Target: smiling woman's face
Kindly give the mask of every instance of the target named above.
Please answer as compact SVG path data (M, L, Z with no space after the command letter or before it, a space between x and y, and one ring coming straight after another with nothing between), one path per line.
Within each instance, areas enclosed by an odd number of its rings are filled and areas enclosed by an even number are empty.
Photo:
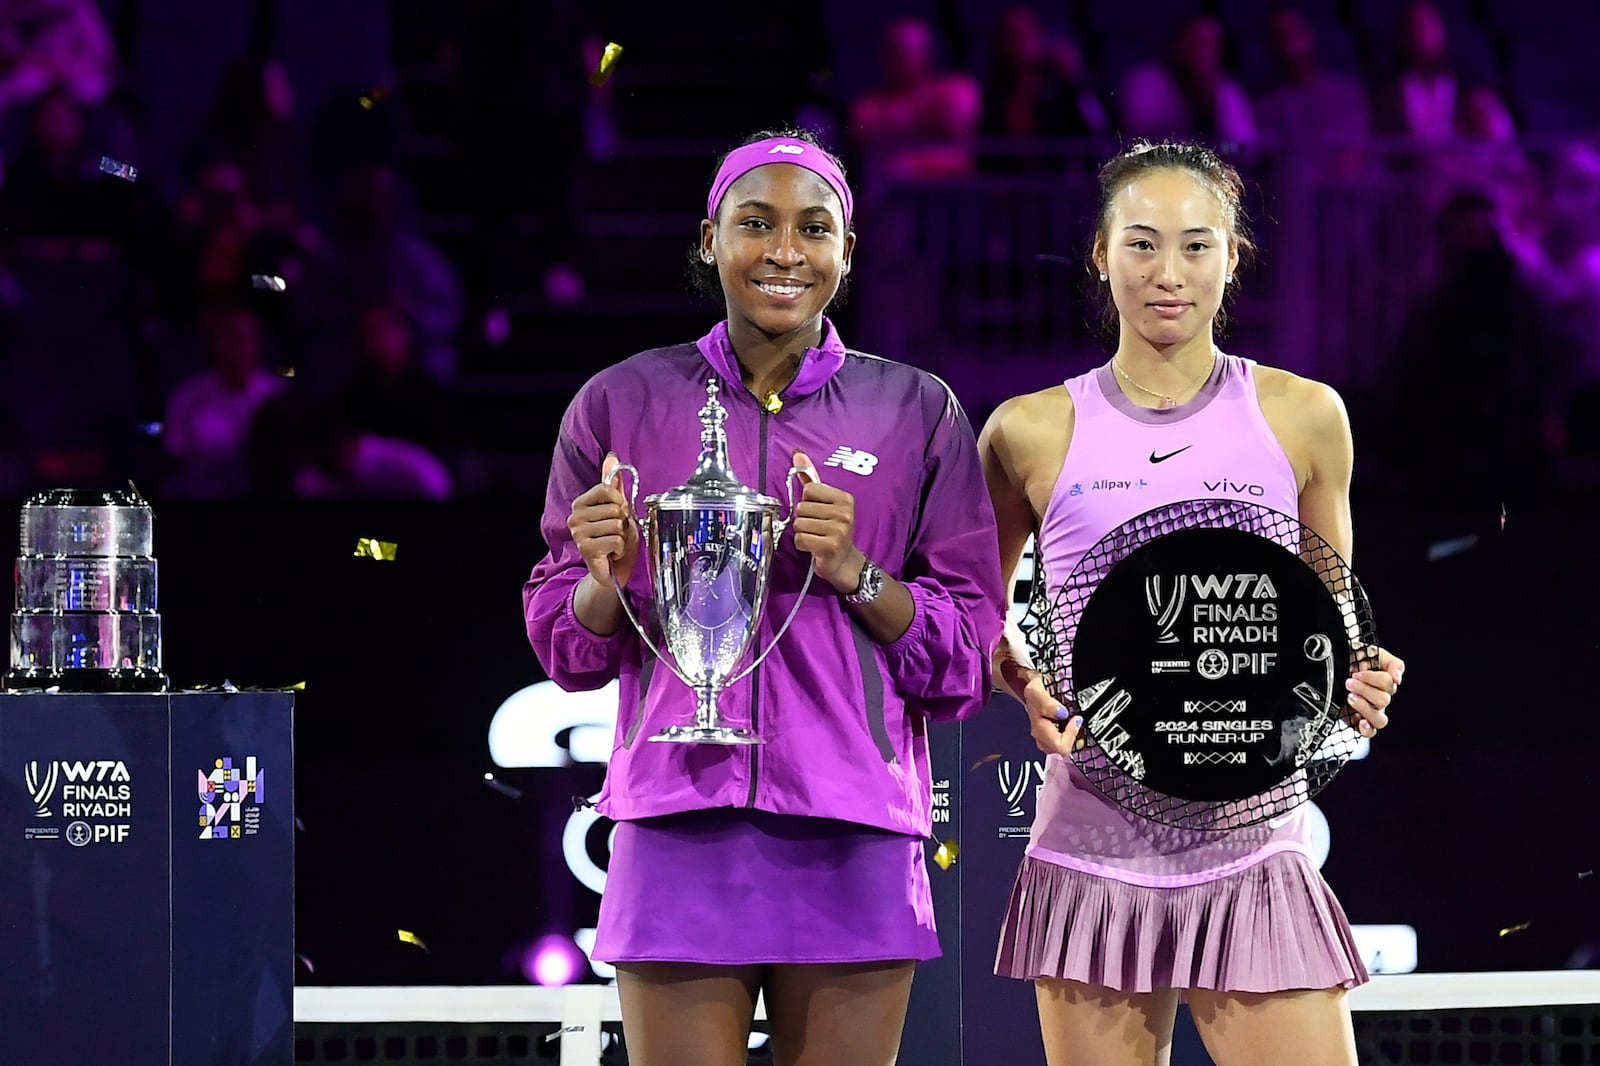
M826 182L812 171L790 164L769 164L747 172L729 187L719 207L717 219L702 225L702 251L715 259L730 321L742 318L770 337L792 333L817 323L849 270L855 236L847 232L839 197Z

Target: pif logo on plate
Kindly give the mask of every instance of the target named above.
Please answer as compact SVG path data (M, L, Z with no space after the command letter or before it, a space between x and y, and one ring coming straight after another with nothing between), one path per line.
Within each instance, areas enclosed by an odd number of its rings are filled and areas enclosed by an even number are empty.
M218 758L209 773L204 769L197 771L199 806L199 839L237 839L258 834L260 829L260 809L264 801L264 769L258 766L256 757L248 756L241 771L232 758Z

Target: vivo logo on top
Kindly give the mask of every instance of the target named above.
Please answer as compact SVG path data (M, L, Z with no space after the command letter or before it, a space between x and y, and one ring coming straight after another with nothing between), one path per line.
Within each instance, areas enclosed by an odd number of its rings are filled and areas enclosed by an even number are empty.
M1231 493L1238 496L1265 497L1265 490L1262 485L1251 483L1240 483L1225 478L1214 481L1203 480L1206 491Z

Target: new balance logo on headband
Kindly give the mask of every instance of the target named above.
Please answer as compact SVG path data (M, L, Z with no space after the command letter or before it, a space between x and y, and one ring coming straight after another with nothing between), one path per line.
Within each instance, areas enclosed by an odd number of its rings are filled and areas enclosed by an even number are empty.
M780 144L773 147L769 150L768 154L774 154L779 153L796 155L803 154L805 150L803 146L790 144Z

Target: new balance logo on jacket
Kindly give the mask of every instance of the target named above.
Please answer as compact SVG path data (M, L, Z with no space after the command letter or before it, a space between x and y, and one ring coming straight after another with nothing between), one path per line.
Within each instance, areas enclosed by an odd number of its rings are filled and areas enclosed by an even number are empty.
M870 475L879 461L877 456L867 451L854 449L840 445L823 464L828 467L839 467L862 476Z

